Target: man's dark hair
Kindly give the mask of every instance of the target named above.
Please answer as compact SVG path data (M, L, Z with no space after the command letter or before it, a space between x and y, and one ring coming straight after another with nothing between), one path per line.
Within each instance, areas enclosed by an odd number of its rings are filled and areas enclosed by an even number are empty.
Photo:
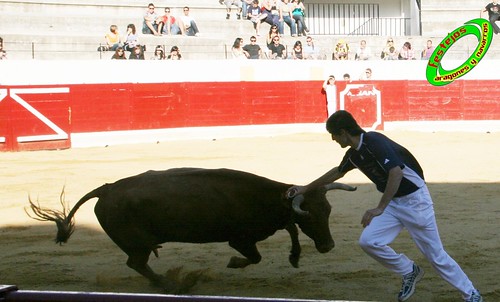
M342 129L346 131L351 135L355 136L365 132L357 123L353 116L348 112L344 110L339 110L332 114L328 119L326 123L326 128L329 133L334 134L339 134Z

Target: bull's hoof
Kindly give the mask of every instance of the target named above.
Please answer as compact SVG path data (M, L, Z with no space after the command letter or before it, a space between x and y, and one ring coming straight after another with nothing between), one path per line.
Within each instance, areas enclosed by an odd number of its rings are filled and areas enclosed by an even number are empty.
M243 268L249 265L250 263L249 259L233 256L230 260L227 266L229 268Z

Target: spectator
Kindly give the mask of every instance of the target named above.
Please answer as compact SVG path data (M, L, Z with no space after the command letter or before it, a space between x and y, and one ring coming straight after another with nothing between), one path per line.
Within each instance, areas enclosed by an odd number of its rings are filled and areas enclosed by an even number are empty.
M183 32L184 26L182 26L178 24L179 19L178 21L172 14L171 16L171 11L170 7L166 7L164 11L165 11L165 15L162 18L162 20L163 28L161 32L162 34L171 35L175 35L184 34Z
M413 49L412 51L411 43L409 42L405 42L399 53L399 59L402 60L415 60L415 57Z
M155 51L153 57L151 57L151 60L165 60L166 56L165 57L165 52L163 46L159 45L157 45L155 49Z
M344 81L351 82L351 78L349 73L345 73L343 76Z
M120 46L116 48L115 52L111 58L113 61L113 59L118 60L125 60L127 59L125 55L125 49L124 51L123 47Z
M399 60L399 54L395 48L394 46L390 46L388 54L387 54L384 59L387 60Z
M296 22L298 29L298 36L304 35L305 36L309 34L309 31L305 22L305 7L302 0L292 0L292 8L293 6L292 15L293 17Z
M322 87L325 92L327 100L327 112L329 118L336 110L336 105L337 101L336 94L336 90L335 79L334 75L330 75L324 82Z
M170 51L170 53L167 58L169 60L181 60L182 58L182 56L178 47L177 46L173 46Z
M366 68L366 69L360 76L360 80L364 81L368 81L373 79L372 76L372 72L371 68Z
M136 28L134 24L128 24L127 28L127 32L124 44L124 48L127 52L128 51L132 52L135 46L138 45L138 36L136 33Z
M261 47L257 44L256 45L257 39L255 36L251 36L250 39L250 44L245 45L242 49L246 52L248 60L249 59L260 59L260 58L262 55L262 51Z
M184 26L185 30L185 34L188 36L199 36L199 30L196 23L194 19L189 15L190 11L189 7L185 6L183 9L183 13L184 15L180 18Z
M429 59L434 51L435 49L435 48L432 44L432 40L427 40L426 48L422 51L421 58L423 60L429 60Z
M262 10L260 6L259 8L259 1L257 0L253 0L251 7L249 9L247 14L247 18L250 19L253 24L257 36L260 36L259 32L260 30L260 26L263 21L263 20L267 18L267 14L266 13L262 13Z
M313 39L311 36L307 36L306 39L306 44L303 48L304 59L319 59L320 54L320 50L319 47L315 46Z
M272 25L270 28L268 35L267 34L266 44L268 48L273 44L273 41L274 37L278 36L279 38L278 27L277 25Z
M367 60L370 58L370 54L371 52L370 48L366 46L366 40L361 40L360 43L360 45L356 52L355 56L355 60Z
M290 0L281 0L281 1L278 7L279 15L279 32L282 37L284 34L284 25L285 23L289 26L291 35L293 37L297 36L296 29L296 23L292 16L292 4L288 1Z
M3 39L4 38L0 37L0 60L5 60L7 59L7 55L6 51L3 48Z
M249 19L248 16L249 10L252 5L252 2L253 4L254 0L242 0L242 17L248 19ZM257 1L258 3L258 0Z
M270 50L270 58L273 59L286 59L286 47L285 49L284 45L280 44L280 38L279 36L275 36L273 39L273 43L271 44L269 48Z
M349 58L349 48L348 43L347 43L342 39L340 39L337 43L335 47L334 51L332 55L332 59L335 60L348 60Z
M242 7L242 1L240 0L225 0L224 3L226 7L226 19L230 19L231 7L232 6L234 5L235 6L238 8L238 12L236 14L237 19L239 20L241 19Z
M231 49L232 57L234 59L247 59L247 54L245 54L245 52L243 48L243 39L241 38L236 38Z
M295 59L301 60L304 58L303 53L302 45L301 41L296 41L293 48L292 53L292 58Z
M141 45L137 45L132 49L134 50L130 53L129 60L145 60L143 49Z
M494 0L486 6L483 11L484 12L488 11L488 18L493 28L495 34L499 34L500 33L500 29L498 25L497 26L496 21L500 20L500 4L495 0Z
M106 45L107 50L111 50L114 51L120 46L122 46L122 43L121 38L119 34L117 25L111 25L109 29L111 31L105 35Z
M381 53L381 59L386 60L392 60L392 58L388 58L387 56L389 56L391 47L394 48L394 41L392 37L391 37L387 39L386 45L383 49ZM396 60L399 54L396 50ZM392 55L390 56L393 56L393 52Z
M261 3L262 9L262 13L266 15L266 19L262 20L272 26L280 27L279 26L279 16L277 0L263 0Z
M155 7L153 3L148 4L148 8L143 17L144 21L143 22L142 34L153 34L156 36L160 36L161 34L161 26L163 25L162 21L162 17L157 15L155 11Z

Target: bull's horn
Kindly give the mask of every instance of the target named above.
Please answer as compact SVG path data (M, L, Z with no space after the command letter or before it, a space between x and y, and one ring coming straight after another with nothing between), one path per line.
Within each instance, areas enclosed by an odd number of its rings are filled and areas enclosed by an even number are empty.
M328 191L330 190L339 189L349 191L354 191L358 188L357 187L353 187L345 184L333 182L334 183L332 183L325 185L325 189Z
M292 206L295 212L300 215L307 215L310 213L307 211L303 211L300 207L304 200L304 196L302 194L298 194L300 195L295 196L292 202Z

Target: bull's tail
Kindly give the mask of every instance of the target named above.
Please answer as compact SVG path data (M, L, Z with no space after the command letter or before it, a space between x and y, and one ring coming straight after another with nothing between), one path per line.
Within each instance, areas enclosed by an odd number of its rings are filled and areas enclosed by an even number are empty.
M57 226L57 235L55 241L60 244L66 243L69 238L75 229L74 216L79 207L84 204L88 200L96 197L100 197L102 193L108 185L106 184L88 193L80 199L74 207L68 213L69 205L65 200L64 186L60 196L60 202L62 206L62 211L54 210L42 207L40 205L37 200L36 205L29 196L30 207L33 213L33 214L28 211L27 207L25 207L25 211L30 218L41 221L54 221Z

